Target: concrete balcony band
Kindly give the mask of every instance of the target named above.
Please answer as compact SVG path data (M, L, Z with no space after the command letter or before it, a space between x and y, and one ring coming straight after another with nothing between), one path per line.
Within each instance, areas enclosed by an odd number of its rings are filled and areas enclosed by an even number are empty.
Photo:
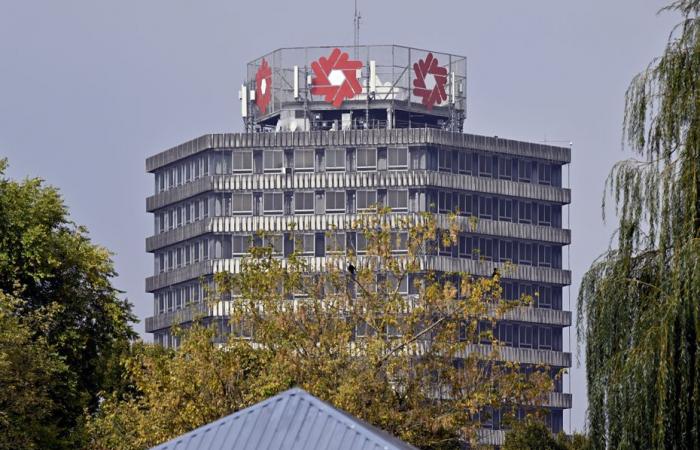
M498 359L502 361L522 364L545 365L552 367L563 368L567 368L571 367L571 353L549 350L522 348L518 348L506 346L502 346L499 350L498 355ZM477 353L484 356L488 356L493 350L493 346L486 344L468 344L463 354L459 356L465 357L470 354Z
M214 308L202 303L195 303L179 310L166 312L146 318L146 332L151 332L169 327L176 324L192 322L196 317L212 317L226 312L226 310L219 307ZM530 307L516 307L506 312L503 316L503 320L567 327L571 325L571 311L558 310Z
M225 216L208 218L146 238L146 251L151 252L209 233L246 233L250 234L258 232L325 231L331 229L342 231L357 229L356 224L366 215L358 214L301 214L290 216ZM570 230L536 225L522 224L486 219L473 220L468 217L460 216L455 219L461 231L476 234L567 245L570 243ZM420 216L415 213L391 213L386 216L396 227L403 220L419 220ZM438 227L445 229L451 224L446 214L435 214Z
M445 256L423 256L417 258L420 271L451 272L465 273L475 276L492 276L495 267L499 270L504 279L509 279L543 283L561 286L569 285L571 280L571 273L567 270L519 265L513 265L488 261L470 260ZM198 262L176 270L159 274L146 279L146 292L152 292L176 284L198 279L199 277L220 272L239 273L242 259L238 258L216 259ZM340 268L344 268L348 259L342 256L332 256L328 257L304 257L311 271L324 272L330 263ZM356 264L361 267L365 258L361 255L356 257ZM286 260L281 261L285 264Z
M455 148L492 152L499 154L528 157L565 164L571 162L571 152L569 148L520 141L426 128L401 128L399 129L383 129L297 132L208 134L159 153L146 159L146 171L152 172L187 157L209 150L226 149L258 149L267 148L278 149L307 147L316 148L335 146L356 147L360 146L415 145L438 145Z
M306 190L382 188L417 188L436 187L440 188L544 201L564 205L570 203L571 196L569 189L551 186L458 174L420 170L407 171L329 172L317 172L286 174L274 173L206 176L197 180L148 197L146 205L148 213L206 192Z

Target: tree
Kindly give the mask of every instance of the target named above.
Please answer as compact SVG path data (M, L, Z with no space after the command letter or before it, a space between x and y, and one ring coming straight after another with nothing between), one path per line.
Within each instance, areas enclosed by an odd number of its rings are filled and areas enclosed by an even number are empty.
M700 0L678 0L664 9L680 12L684 19L672 32L664 54L634 78L626 94L624 138L637 157L615 164L606 184L614 197L619 221L616 246L596 260L583 278L578 300L578 331L584 342L587 367L590 433L593 448L700 448L700 381L698 344L700 325L700 20Z
M540 421L531 419L527 419L516 423L506 436L506 441L503 447L504 450L567 450L569 447L564 443L554 437L544 424Z
M299 252L284 260L275 255L273 246L252 247L250 255L243 259L239 273L218 273L209 296L212 307L226 306L229 312L224 325L229 335L220 349L212 342L213 330L197 326L184 331L180 350L160 352L145 346L127 363L135 394L125 401L108 400L89 424L94 448L143 448L157 443L296 385L346 411L422 448L458 448L466 442L474 443L480 418L485 419L491 409L504 407L508 416L518 404L537 409L554 385L547 367L522 372L516 364L498 361L500 345L491 328L502 314L520 303L502 300L498 272L488 279L428 270L425 256L454 243L457 233L455 222L439 227L433 216L394 216L380 210L352 224L366 243L361 256L330 256L322 268ZM134 436L127 443L123 436ZM335 253L331 244L328 255Z
M55 400L62 398L76 399L75 378L52 346L41 336L34 338L34 334L29 325L15 314L18 301L0 292L0 387L0 449L7 450L19 448L28 449L54 448L68 443L55 419L65 412L61 402Z
M570 437L561 432L557 436L553 436L552 434L542 421L533 416L531 416L522 421L516 422L506 435L506 439L503 449L506 450L588 450L590 447L589 439L584 435L577 433Z
M93 410L97 407L100 391L114 389L119 380L115 373L114 356L127 347L134 334L129 324L134 319L127 301L119 299L119 293L110 282L115 273L108 251L92 243L85 229L70 223L67 210L56 188L47 187L38 179L29 179L19 182L4 178L6 160L0 160L0 299L3 316L9 327L5 339L7 360L3 361L2 376L13 380L17 370L22 371L23 354L11 349L12 342L27 350L26 361L34 371L26 384L14 385L20 392L10 394L47 403L41 421L46 423L24 437L42 448L73 448L81 442L80 423L85 409ZM32 430L30 425L37 422L32 408L13 408L13 399L7 397L1 412L8 424L24 424L29 428L0 429L0 434L16 435L20 429ZM42 380L54 380L42 388ZM65 378L63 384L56 378Z

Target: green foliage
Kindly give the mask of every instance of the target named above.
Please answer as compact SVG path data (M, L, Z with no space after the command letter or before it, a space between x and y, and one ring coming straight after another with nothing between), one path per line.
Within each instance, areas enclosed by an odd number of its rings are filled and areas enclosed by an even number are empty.
M457 231L452 225L439 230L433 216L414 217L412 221L392 221L386 213L369 214L353 226L367 237L366 255L329 257L325 267L314 266L314 259L295 254L285 260L274 256L270 248L254 248L242 262L240 273L219 273L210 296L211 306L228 309L228 337L218 348L211 329L196 325L184 333L179 351L160 351L144 345L128 360L129 376L136 394L125 400L109 399L88 425L94 449L135 449L153 445L268 397L296 385L346 411L421 448L458 448L468 442L474 443L478 413L490 407L540 404L554 385L545 367L525 375L515 364L498 362L500 345L489 330L477 327L479 323L491 323L515 305L501 299L500 275L476 280L464 273L458 281L454 273L442 277L423 269L426 251L442 240L443 245L453 243ZM400 292L408 274L420 273L408 296ZM394 232L403 229L409 234L407 240ZM350 262L357 269L353 275L345 269Z
M503 450L567 450L567 446L557 441L552 434L543 423L535 420L527 419L528 420L516 423L506 437L506 441Z
M70 399L76 402L75 378L53 347L49 345L44 337L33 338L33 332L28 323L15 315L18 301L0 292L0 387L0 449L6 450L19 448L28 449L40 449L67 446L71 443L64 434L57 419L66 413L64 403L57 399Z
M638 158L620 162L614 167L608 180L608 187L616 204L619 223L617 246L595 261L582 280L578 303L579 335L585 342L588 385L590 434L593 448L700 448L700 383L698 343L700 327L700 20L700 1L678 0L665 9L683 13L683 21L673 30L664 54L633 79L626 96L625 139Z
M3 404L0 413L8 424L26 424L27 428L1 426L0 434L20 439L21 429L28 432L24 436L27 448L32 443L41 448L73 448L80 440L80 424L85 409L94 410L98 403L99 391L118 387L119 377L114 374L114 355L124 349L134 334L128 322L134 320L128 303L120 299L110 280L115 275L108 251L90 242L85 229L69 223L67 210L56 188L44 186L40 179L29 179L17 182L3 177L6 161L0 160L0 300L4 317L8 324L7 344L15 340L26 349L27 361L34 369L30 382L14 386L18 396L46 400L46 407L40 415L42 426L31 430L37 420L33 410ZM12 380L16 371L22 370L22 360L8 347L1 374ZM41 389L43 380L53 380Z
M561 433L555 437L542 422L530 417L522 421L515 423L513 427L507 434L503 450L585 450L589 449L589 443L587 438L583 435L577 434L570 438Z

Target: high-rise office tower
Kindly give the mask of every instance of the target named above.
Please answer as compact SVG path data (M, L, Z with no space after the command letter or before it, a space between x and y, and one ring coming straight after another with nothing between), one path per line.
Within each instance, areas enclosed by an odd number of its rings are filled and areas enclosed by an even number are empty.
M563 352L563 332L571 323L571 313L563 309L562 290L570 284L570 272L562 268L562 247L570 243L570 231L562 227L562 207L570 202L570 191L562 187L562 167L570 162L570 148L462 133L466 102L466 61L465 57L398 46L363 46L355 48L294 48L277 50L248 64L248 76L239 93L245 132L205 135L147 158L147 171L155 175L155 194L147 199L147 208L154 216L154 235L146 240L147 251L154 254L154 275L146 279L146 290L154 295L154 315L146 319L146 329L162 345L178 345L169 328L204 314L206 322L219 323L225 312L225 305L204 305L202 280L210 280L217 271L236 271L254 233L265 230L267 242L281 258L295 250L289 231L304 234L302 252L322 264L328 243L325 231L335 229L333 242L362 252L357 234L347 227L359 213L377 203L389 206L393 214L410 214L429 211L441 216L458 210L462 224L470 223L451 249L426 256L426 264L431 270L490 276L495 268L502 268L505 298L514 299L526 293L535 297L535 305L511 310L494 332L507 346L500 352L503 359L529 365L547 364L554 370L571 367L571 354ZM559 380L548 402L550 427L556 432L563 428L563 410L572 405ZM483 422L485 440L496 443L503 439L498 412Z

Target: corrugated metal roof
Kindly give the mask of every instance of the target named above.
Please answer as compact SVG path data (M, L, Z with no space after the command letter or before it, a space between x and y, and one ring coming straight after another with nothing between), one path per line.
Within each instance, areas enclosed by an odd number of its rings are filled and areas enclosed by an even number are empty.
M414 447L324 402L301 389L294 388L166 442L150 450L227 450L270 449L299 450L416 450Z

